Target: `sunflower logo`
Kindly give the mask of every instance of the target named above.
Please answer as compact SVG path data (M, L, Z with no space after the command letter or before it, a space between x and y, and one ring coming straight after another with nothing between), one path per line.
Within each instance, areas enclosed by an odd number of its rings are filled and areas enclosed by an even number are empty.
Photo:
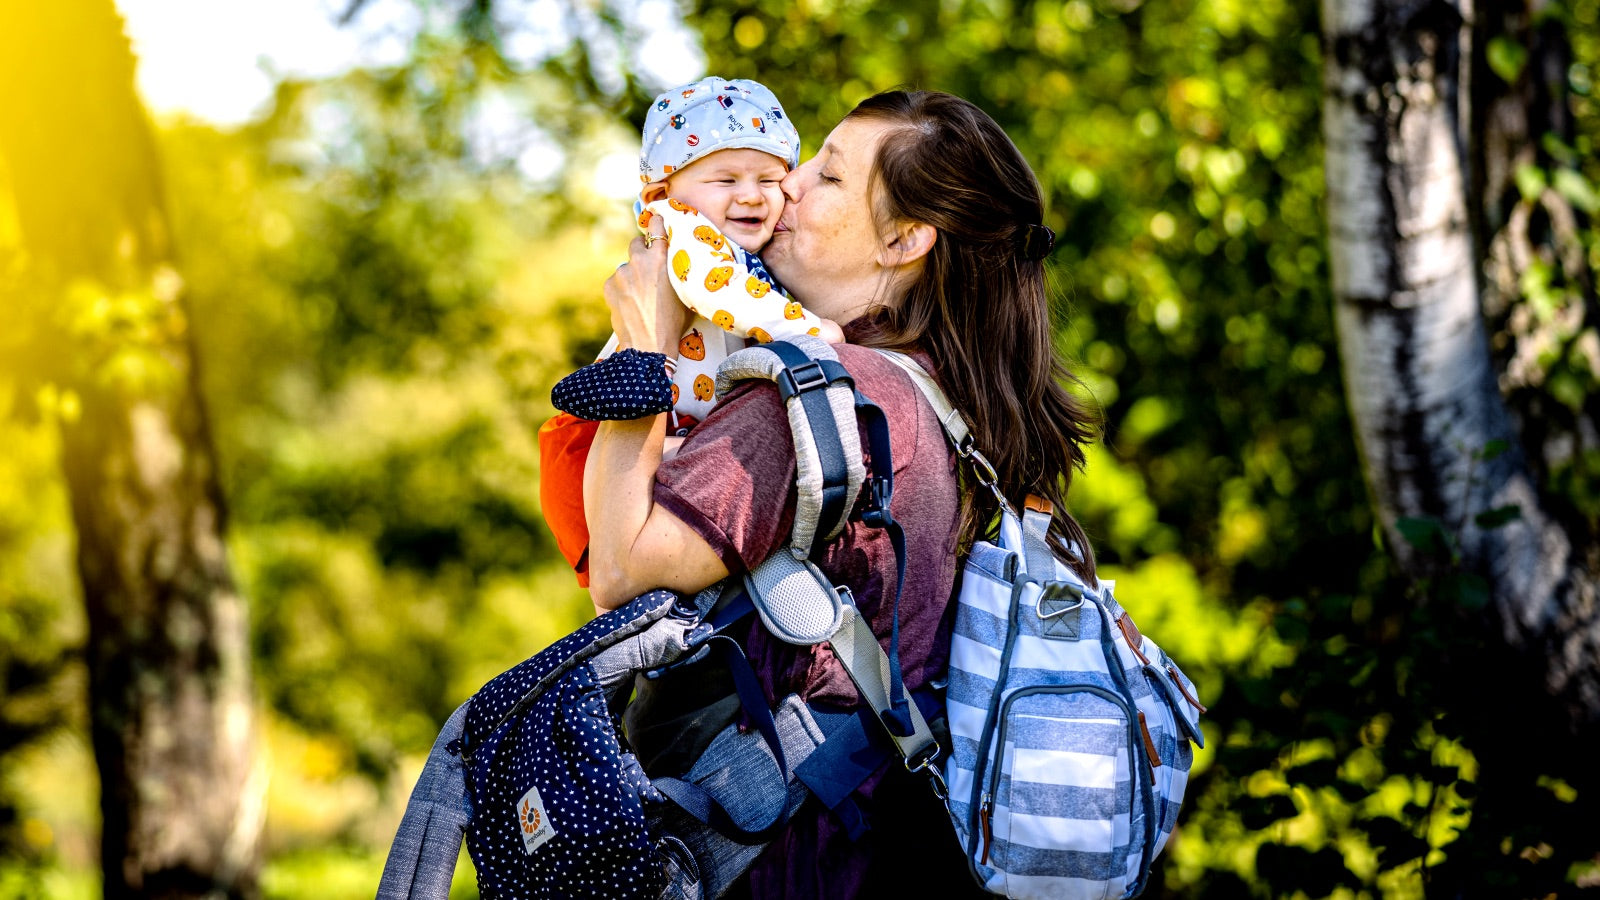
M519 817L524 833L530 835L538 831L542 823L542 816L540 810L532 805L528 799L524 798L519 811Z

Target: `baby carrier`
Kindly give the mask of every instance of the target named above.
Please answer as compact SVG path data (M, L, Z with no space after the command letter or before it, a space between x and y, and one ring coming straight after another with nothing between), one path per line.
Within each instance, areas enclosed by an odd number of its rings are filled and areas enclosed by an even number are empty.
M835 588L808 558L843 530L864 490L862 520L890 535L903 577L904 541L889 511L893 469L887 422L822 341L804 338L745 349L718 370L718 396L746 378L774 380L788 411L797 457L797 510L790 546L749 573L687 598L656 590L599 617L486 685L447 722L412 796L385 868L379 898L445 898L464 833L484 897L717 897L737 879L803 803L815 796L856 836L865 827L850 795L889 754L927 774L949 810L978 883L1006 896L1135 897L1174 823L1199 730L1192 686L1148 639L1142 639L1105 584L1090 590L1053 558L1043 540L1049 512L1036 508L1019 518L1005 501L1000 541L976 546L963 575L949 685L949 733L945 732L944 697L909 694L900 679L897 615L887 651L857 612L848 588ZM756 728L721 727L703 747L695 743L682 776L649 778L619 727L634 689L643 702L653 682L711 666L733 684L725 700L707 706L703 716L715 727L743 708ZM771 710L738 644L724 632L753 612L779 639L802 646L828 642L863 695L864 707L851 714L815 711L792 695ZM914 362L894 355L938 411L959 452L991 489L995 480L953 409ZM872 452L864 455L857 420Z

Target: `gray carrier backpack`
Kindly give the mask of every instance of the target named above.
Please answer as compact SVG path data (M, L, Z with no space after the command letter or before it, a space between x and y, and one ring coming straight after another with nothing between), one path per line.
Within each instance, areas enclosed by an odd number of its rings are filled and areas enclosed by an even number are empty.
M1150 640L1139 635L1105 583L1088 588L1049 553L1047 511L1017 515L1003 497L1001 539L976 545L962 577L948 691L948 734L943 696L907 693L899 675L897 614L887 652L857 613L849 589L835 588L808 558L842 531L864 491L862 520L890 535L904 577L904 540L888 509L894 482L887 423L823 341L801 338L740 350L718 368L718 396L746 378L774 380L786 405L797 457L797 512L789 546L749 573L685 599L656 591L602 616L493 681L449 719L418 782L389 856L378 897L445 900L465 833L484 897L718 897L739 878L802 803L815 796L855 836L865 827L850 795L887 756L926 774L948 810L976 882L993 893L1017 897L1133 897L1142 891L1151 863L1173 828L1199 731L1193 686ZM730 724L691 751L682 777L649 779L616 727L632 690L636 710L655 685L709 664L726 671L737 691L695 713L719 723L743 707L757 727L743 734ZM796 645L829 644L862 694L865 706L854 714L820 713L791 695L769 711L747 663L725 630L752 610L776 637ZM937 412L960 456L998 497L992 471L938 387L909 358L885 353L905 369ZM860 421L872 452L864 455L856 422Z
M859 393L831 347L811 337L740 350L719 367L718 395L747 379L773 380L785 402L797 452L797 509L788 552L779 551L756 569L686 599L654 591L602 616L489 683L450 718L418 779L386 864L377 897L445 900L465 834L484 897L716 897L739 878L803 802L815 796L853 829L864 827L850 795L891 752L922 769L933 765L940 748L928 720L938 712L934 696L910 696L900 680L896 630L887 653L859 614L848 589L835 588L809 557L843 530L865 491L864 520L889 532L904 571L903 537L889 512L893 467L883 411ZM631 692L711 660L731 674L738 701L758 727L744 734L731 724L717 732L681 777L648 778L617 725ZM854 714L816 713L792 695L770 711L751 670L726 628L753 612L776 637L798 646L828 643L862 692L867 707ZM872 465L868 468L857 421L866 427Z

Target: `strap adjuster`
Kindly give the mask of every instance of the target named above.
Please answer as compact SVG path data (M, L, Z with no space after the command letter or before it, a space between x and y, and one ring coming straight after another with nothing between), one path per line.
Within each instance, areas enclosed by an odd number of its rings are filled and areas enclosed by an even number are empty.
M888 478L874 477L868 480L867 486L868 498L861 516L864 523L873 528L884 528L893 522L889 507L892 496L892 483Z
M828 383L828 378L821 365L814 361L809 361L801 365L785 369L779 373L777 381L781 396L786 400L796 394L824 386Z

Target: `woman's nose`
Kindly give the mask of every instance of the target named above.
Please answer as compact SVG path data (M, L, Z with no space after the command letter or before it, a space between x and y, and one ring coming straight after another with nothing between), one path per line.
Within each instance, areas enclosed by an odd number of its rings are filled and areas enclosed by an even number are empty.
M800 170L798 167L789 171L780 182L780 189L787 203L798 202L800 181L798 175Z

